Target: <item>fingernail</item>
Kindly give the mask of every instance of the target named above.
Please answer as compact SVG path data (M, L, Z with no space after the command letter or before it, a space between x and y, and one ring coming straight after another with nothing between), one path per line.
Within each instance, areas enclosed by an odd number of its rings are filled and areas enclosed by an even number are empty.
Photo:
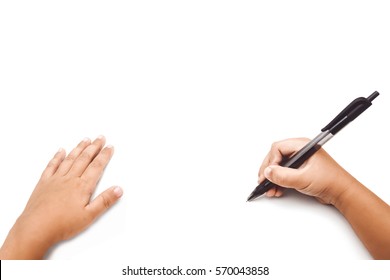
M122 188L121 188L117 186L117 188L116 186L113 190L114 193L118 198L122 196L123 195L123 191Z
M269 178L271 173L272 169L271 167L267 167L264 171L264 173L265 177Z
M81 141L84 142L90 142L90 139L87 137L86 137Z
M260 181L260 177L258 177L257 183L260 184L261 180Z
M100 135L96 138L99 139L104 139L105 138L104 135Z
M106 148L109 149L113 149L114 148L113 145L107 145Z
M56 152L59 153L60 153L64 151L64 149L62 148L58 148L60 149Z

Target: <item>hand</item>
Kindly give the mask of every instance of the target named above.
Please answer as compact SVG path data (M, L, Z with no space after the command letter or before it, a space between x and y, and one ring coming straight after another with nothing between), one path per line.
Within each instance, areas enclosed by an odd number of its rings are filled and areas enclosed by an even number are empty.
M0 252L1 258L22 259L42 259L47 250L56 243L73 237L85 229L99 216L112 206L122 195L122 189L118 187L111 187L91 201L89 201L105 168L113 154L113 146L108 146L104 148L105 138L101 136L91 143L90 139L85 139L76 146L67 157L64 150L60 149L54 156L44 171L23 212L11 230Z
M388 204L382 200L358 181L338 164L321 148L298 169L282 167L278 165L284 156L289 157L295 152L301 149L310 140L302 139L290 139L274 143L270 151L264 160L259 171L259 182L266 178L279 186L286 188L293 188L302 193L315 197L323 203L332 204L341 212L351 225L357 235L374 258L379 259L390 259L390 208ZM283 192L283 188L278 187L268 191L266 196L281 196Z
M264 160L260 168L258 175L258 181L261 182L265 178L278 185L285 188L293 188L302 193L317 198L320 202L328 204L335 204L339 198L345 191L346 189L355 179L327 154L322 148L311 157L298 169L282 167L278 165L282 160L283 157L289 157L310 141L301 137L300 139L290 139L274 143L270 151ZM271 197L275 196L278 197L283 194L283 188L278 187L272 189L267 192L267 196Z

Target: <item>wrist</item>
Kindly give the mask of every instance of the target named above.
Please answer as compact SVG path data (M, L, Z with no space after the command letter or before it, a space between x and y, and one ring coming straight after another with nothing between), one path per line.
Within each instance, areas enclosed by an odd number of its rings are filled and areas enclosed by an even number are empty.
M358 189L361 185L359 181L349 174L347 175L349 176L344 177L345 179L339 182L338 183L336 189L336 193L333 197L333 199L332 204L342 213L344 213L349 204L349 202Z
M10 231L1 249L0 254L1 259L22 259L26 260L39 259L43 259L45 255L48 250L53 244L51 243L43 236L40 233L36 228L32 228L24 225L21 217L20 217Z

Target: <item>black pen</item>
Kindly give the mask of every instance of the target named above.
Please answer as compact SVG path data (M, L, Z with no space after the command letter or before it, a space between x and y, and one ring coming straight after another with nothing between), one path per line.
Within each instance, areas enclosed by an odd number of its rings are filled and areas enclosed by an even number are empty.
M310 157L316 152L330 139L343 128L352 121L369 107L372 105L372 101L380 94L376 91L366 98L362 97L357 98L353 101L343 110L326 126L321 131L321 133L312 140L290 158L280 163L281 166L297 169L300 166ZM260 196L272 188L278 186L266 179L260 183L248 197L247 201L251 201Z

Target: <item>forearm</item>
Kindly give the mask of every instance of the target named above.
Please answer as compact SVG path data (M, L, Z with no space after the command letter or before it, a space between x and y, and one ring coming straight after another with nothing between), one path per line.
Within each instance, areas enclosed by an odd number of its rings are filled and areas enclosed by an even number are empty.
M345 217L351 225L357 235L373 257L376 259L390 259L390 206L368 189L356 180L352 180L347 187L345 192L341 195L335 204L335 206Z
M28 260L37 259L43 259L47 251L50 247L50 245L41 235L36 232L26 232L16 223L9 233L3 245L0 249L0 259L4 260L7 259L11 260L22 259Z

